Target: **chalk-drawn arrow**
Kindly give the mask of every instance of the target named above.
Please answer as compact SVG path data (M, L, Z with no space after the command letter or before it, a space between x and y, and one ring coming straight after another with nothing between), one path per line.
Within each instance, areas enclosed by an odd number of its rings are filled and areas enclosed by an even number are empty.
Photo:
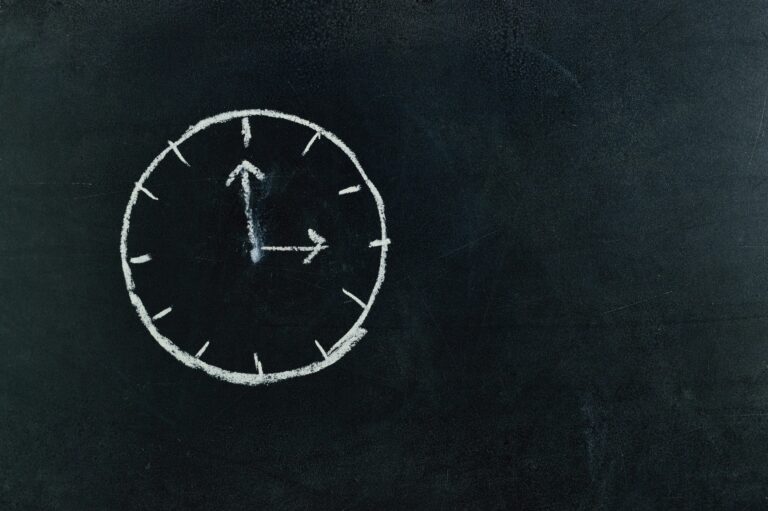
M329 246L325 244L327 240L321 236L315 231L312 229L308 229L308 235L311 241L316 244L312 246L265 246L261 247L262 250L267 251L290 252L296 251L297 252L311 252L303 261L303 264L309 264L317 254Z
M251 244L250 257L255 264L260 258L260 251L251 209L251 198L250 175L253 175L258 181L264 180L265 176L261 170L247 160L243 160L228 176L226 182L226 186L230 186L239 175L240 179L244 204L244 208L247 224L248 237Z

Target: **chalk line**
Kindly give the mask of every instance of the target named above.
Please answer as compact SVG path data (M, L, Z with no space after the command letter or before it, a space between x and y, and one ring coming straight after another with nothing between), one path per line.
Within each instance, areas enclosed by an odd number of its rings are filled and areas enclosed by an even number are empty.
M319 343L317 340L314 340L315 344L325 359L329 358L328 357L328 355L321 345Z
M243 142L245 149L249 146L251 139L251 131L248 117L242 117L242 126L241 133L243 136Z
M199 359L204 352L205 352L208 347L210 343L210 341L206 341L205 343L199 350L194 357Z
M261 246L262 250L266 251L285 252L293 252L297 251L302 252L311 252L316 248L313 246Z
M301 154L302 157L306 155L309 150L314 143L321 135L321 131L317 131L314 135L309 141Z
M236 177L241 176L241 178L250 174L256 177L256 179L261 181L265 179L265 174L256 166L247 160L244 160L239 164L229 173L225 183L229 187Z
M230 172L226 181L226 186L229 186L239 174L241 181L241 189L244 205L244 212L246 219L248 238L252 248L249 252L252 261L256 263L260 258L259 242L256 236L256 229L251 208L251 188L249 180L249 174L253 175L260 181L265 178L264 173L257 167L248 161L244 159L234 170Z
M178 143L175 143L169 140L168 142L169 146L173 151L180 161L182 161L185 165L189 167L190 165L180 152L178 148Z
M364 309L366 308L366 304L360 299L356 296L348 291L346 289L342 288L343 293L353 300L354 301Z
M139 256L130 258L130 262L133 264L140 264L148 262L152 260L151 254L146 254Z
M378 239L380 240L375 240L369 243L369 248L379 247L391 244L391 240L387 239Z
M340 190L337 195L344 195L354 193L360 191L361 187L360 185L356 185Z
M172 307L168 307L153 316L152 315L152 320L157 320L167 315L172 311Z
M328 248L329 246L325 244L326 240L312 229L308 229L308 235L311 241L315 242L315 245L311 246L262 246L261 249L265 251L286 252L311 252L303 261L303 264L309 264L318 253Z
M159 200L158 198L147 189L142 186L141 188L140 186L140 190L144 193L149 197L154 200Z

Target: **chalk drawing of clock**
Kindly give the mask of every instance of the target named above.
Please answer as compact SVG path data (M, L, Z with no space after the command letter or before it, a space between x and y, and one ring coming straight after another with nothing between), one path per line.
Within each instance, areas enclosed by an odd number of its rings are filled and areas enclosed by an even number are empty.
M164 148L140 176L133 189L124 214L119 248L128 295L141 321L155 341L182 364L235 384L259 385L314 373L340 360L367 332L362 326L384 281L388 244L383 200L353 153L336 135L307 120L272 110L255 109L227 112L202 120Z

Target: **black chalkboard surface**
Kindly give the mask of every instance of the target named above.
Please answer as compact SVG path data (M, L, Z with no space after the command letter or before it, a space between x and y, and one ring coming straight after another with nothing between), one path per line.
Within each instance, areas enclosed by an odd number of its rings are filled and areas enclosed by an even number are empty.
M759 2L514 1L86 2L0 0L0 486L0 510L503 509L592 510L765 509L768 484L768 173L768 34L766 6Z

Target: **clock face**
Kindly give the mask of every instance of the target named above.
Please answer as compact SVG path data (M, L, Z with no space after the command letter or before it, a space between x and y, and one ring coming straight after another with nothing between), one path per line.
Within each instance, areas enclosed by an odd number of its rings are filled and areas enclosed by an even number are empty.
M335 135L304 119L271 110L245 110L221 114L198 122L161 152L139 178L131 194L123 220L120 251L128 294L144 325L155 340L181 363L232 383L255 385L313 373L341 359L366 332L363 323L383 282L388 245L383 200L350 149Z

